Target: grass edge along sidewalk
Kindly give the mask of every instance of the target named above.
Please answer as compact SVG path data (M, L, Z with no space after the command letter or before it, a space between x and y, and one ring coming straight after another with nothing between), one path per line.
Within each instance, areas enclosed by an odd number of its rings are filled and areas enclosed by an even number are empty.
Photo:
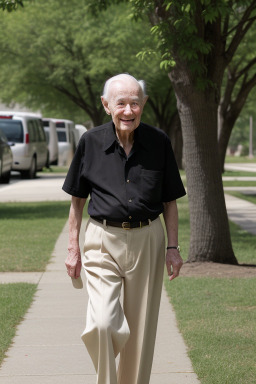
M35 293L37 288L37 284L21 283L16 283L12 284L0 284L0 366L13 339L15 335L17 326L23 319L25 314L29 308L32 302Z
M256 278L221 278L199 277L179 277L170 284L165 278L165 286L171 302L174 307L179 328L188 347L189 355L194 369L202 384L246 384L255 382L256 372L255 360L256 340L256 329L255 325L256 305L255 293L256 287ZM234 223L230 223L230 227L234 250L239 263L255 263L255 236L249 234ZM189 218L187 197L179 200L179 235L182 248L182 255L184 259L188 253L189 239Z
M59 202L7 203L0 203L0 214L1 218L0 233L1 242L0 265L0 272L33 272L44 271L49 260L57 238L67 220L70 205L70 201Z
M0 261L0 272L7 272L14 271L18 272L31 271L44 271L49 261L53 251L56 240L65 224L68 216L69 202L43 202L41 203L8 203L0 204L1 219L0 236L1 240ZM37 288L37 284L22 283L2 284L0 280L0 366L16 332L16 327L20 323L31 304Z

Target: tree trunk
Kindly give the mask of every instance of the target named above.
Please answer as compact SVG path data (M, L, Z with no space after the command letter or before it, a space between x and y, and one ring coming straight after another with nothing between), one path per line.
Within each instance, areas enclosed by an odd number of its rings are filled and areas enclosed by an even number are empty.
M209 89L207 93L196 89L191 83L186 73L177 71L173 71L170 75L171 80L174 86L181 123L183 136L185 165L187 180L188 197L189 201L191 234L189 255L188 262L204 261L208 261L231 264L237 264L232 247L223 189L219 160L217 138L217 104L214 89Z
M91 117L93 124L93 126L99 126L103 124L104 118L99 112L98 114L94 114L88 115Z

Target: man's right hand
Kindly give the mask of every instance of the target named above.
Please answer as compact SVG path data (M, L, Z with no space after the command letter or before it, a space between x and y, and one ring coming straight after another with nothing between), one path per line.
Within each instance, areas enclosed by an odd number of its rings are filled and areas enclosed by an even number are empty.
M68 275L73 278L79 278L81 270L81 256L79 244L79 236L81 225L82 220L83 210L86 200L85 198L80 198L72 196L70 209L69 216L69 232L68 251L68 255L66 259L65 263L67 270Z
M65 263L67 270L68 275L72 278L79 278L81 270L81 255L79 246L75 246L77 247L69 247L68 250L68 255L66 259Z

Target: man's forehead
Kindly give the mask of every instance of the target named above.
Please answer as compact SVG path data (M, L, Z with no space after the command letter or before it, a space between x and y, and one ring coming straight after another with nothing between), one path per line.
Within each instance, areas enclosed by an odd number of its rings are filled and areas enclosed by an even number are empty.
M142 91L139 85L139 84L134 81L130 80L114 80L110 85L109 89L109 93L110 97L119 98L126 97L128 96L140 98L142 95Z

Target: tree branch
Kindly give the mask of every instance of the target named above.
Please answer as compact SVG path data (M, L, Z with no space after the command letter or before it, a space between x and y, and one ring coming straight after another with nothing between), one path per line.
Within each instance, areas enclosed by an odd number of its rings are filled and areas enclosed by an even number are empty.
M237 73L237 76L240 77L246 73L248 73L248 72L256 63L256 57L250 61L244 68Z
M238 109L239 107L239 114L242 109L250 92L256 85L256 73L251 79L244 83L243 83L237 96L235 102L232 103L234 106L235 104Z
M91 108L90 105L89 105L79 98L77 97L73 94L67 89L62 86L58 85L53 85L53 87L59 91L67 96L77 105L81 108L85 110L89 116L93 119L94 116Z
M84 78L84 82L85 80L86 87L88 91L91 103L91 105L95 106L96 105L97 105L95 98L95 96L92 90L91 81L91 79L87 76L85 77Z
M256 85L256 73L250 80L246 82L244 80L243 82L238 93L237 94L235 100L231 101L231 97L227 101L226 110L221 113L225 112L225 119L233 122L232 125L235 122L242 110L246 102L248 96L251 91Z
M79 98L84 105L86 104L86 103L79 89L73 74L73 77L71 81L74 88L78 96L78 100Z
M60 45L65 50L70 53L72 57L75 57L74 51L72 49L72 43L71 41L71 46L69 46L65 44L61 41L59 39L55 38L54 40L56 44ZM68 41L68 40L69 39L65 40Z
M247 32L256 19L256 16L250 18L250 15L255 8L256 10L256 4L255 0L253 0L251 4L245 11L241 20L232 30L236 30L236 31L228 48L225 55L226 57L226 62L228 65L232 59L239 45ZM232 32L230 31L227 33L229 34Z
M235 76L233 74L231 68L227 68L227 77L228 77L225 89L224 95L220 103L220 109L222 116L225 116L226 114L231 101L232 95L236 82Z

